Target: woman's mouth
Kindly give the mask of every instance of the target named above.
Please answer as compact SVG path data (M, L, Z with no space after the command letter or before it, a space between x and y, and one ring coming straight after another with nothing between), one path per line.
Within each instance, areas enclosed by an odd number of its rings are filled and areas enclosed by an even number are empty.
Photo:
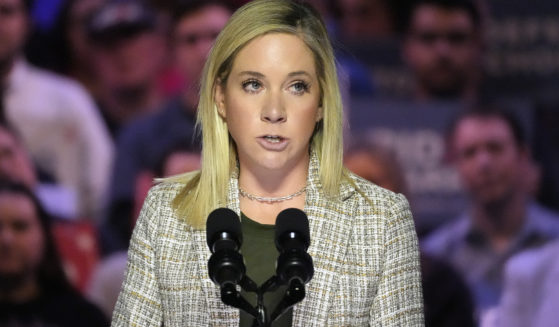
M263 138L272 143L277 143L281 142L282 138L282 137L275 135L267 135Z
M281 151L285 149L288 144L288 139L284 137L277 135L264 135L260 137L259 136L258 140L260 144L264 149L272 151Z

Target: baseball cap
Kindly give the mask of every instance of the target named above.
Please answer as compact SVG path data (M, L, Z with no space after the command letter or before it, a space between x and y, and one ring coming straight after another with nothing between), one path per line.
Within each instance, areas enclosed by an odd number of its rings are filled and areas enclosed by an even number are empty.
M94 12L87 23L86 28L87 35L91 41L102 44L108 44L116 42L120 40L132 37L144 32L155 30L157 18L154 10L147 4L140 0L109 0Z

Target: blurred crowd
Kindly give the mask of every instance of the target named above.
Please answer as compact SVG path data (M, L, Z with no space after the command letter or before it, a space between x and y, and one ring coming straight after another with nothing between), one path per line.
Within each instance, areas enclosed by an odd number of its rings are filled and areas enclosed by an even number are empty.
M558 326L555 318L559 305L559 93L559 5L555 0L542 0L533 5L520 0L307 0L323 17L335 46L346 121L345 142L345 167L364 178L390 190L405 194L410 202L420 240L426 326ZM0 0L0 326L107 326L123 279L129 239L144 199L155 179L199 169L201 139L195 127L200 75L212 43L233 12L247 0Z

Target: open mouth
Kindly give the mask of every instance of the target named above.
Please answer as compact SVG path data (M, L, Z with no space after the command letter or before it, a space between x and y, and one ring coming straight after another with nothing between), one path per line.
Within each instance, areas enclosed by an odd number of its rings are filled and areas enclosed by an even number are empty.
M273 143L278 143L282 141L283 139L282 137L275 135L265 135L263 138L267 141Z

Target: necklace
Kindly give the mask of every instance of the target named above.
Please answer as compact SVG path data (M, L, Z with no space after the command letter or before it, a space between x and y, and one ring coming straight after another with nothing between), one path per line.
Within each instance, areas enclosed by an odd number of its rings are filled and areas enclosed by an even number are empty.
M260 202L271 203L283 202L284 201L289 200L300 195L306 191L306 184L302 189L292 194L280 197L262 197L258 196L248 193L239 186L239 192L243 197Z

